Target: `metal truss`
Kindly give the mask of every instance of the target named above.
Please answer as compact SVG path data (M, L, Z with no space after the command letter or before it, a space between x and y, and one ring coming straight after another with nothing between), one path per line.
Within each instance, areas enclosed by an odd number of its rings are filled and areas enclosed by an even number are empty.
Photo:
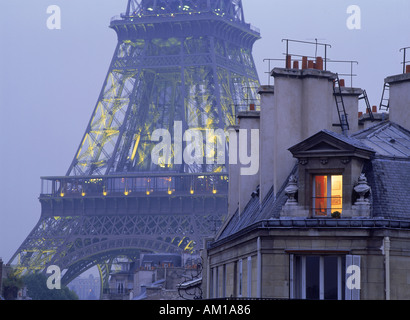
M129 0L125 15L112 19L110 27L117 32L118 42L102 88L84 134L65 177L43 178L40 200L42 208L40 220L9 262L16 265L16 272L21 275L29 272L45 270L50 265L57 265L64 271L63 283L67 283L93 266L97 266L101 276L102 289L106 286L114 258L122 255L134 261L140 252L197 252L202 246L202 239L214 235L227 213L227 177L225 164L209 164L203 151L203 163L177 164L172 160L167 163L154 164L151 158L151 150L157 142L150 140L155 129L166 129L174 136L174 122L182 122L182 130L195 129L203 133L236 124L236 113L251 103L258 104L257 90L259 81L252 55L252 45L260 37L259 32L244 22L241 0ZM225 156L229 155L225 141ZM170 156L174 157L175 145Z
M169 214L107 215L52 217L42 217L12 259L17 261L17 273L22 275L28 272L46 269L48 265L57 265L62 270L66 270L63 280L69 282L92 266L105 264L107 260L119 255L125 255L129 256L140 250L151 252L192 252L197 248L205 235L211 236L222 222L221 218L223 209L213 207L202 213L182 214Z
M260 35L243 22L242 6L240 1L225 0L217 1L157 1L129 1L126 15L112 21L111 26L117 33L119 40L105 81L88 126L67 174L68 175L100 175L121 172L132 172L139 171L152 172L166 170L176 172L212 172L224 170L222 166L186 165L172 165L155 165L151 160L151 152L155 142L150 141L154 129L164 129L173 134L173 121L183 121L183 131L191 128L203 131L210 129L223 129L235 123L237 110L251 100L257 100L257 89L259 82L251 52L253 44ZM178 13L172 21L160 14ZM246 91L242 88L253 88Z
M128 3L126 13L122 16L127 18L136 17L158 15L175 15L189 13L211 12L215 14L222 15L240 22L244 22L244 17L242 5L242 0L129 0Z

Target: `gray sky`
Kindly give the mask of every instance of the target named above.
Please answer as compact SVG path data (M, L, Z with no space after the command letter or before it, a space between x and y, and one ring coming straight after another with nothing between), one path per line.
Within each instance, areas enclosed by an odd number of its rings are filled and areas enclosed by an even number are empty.
M127 0L0 0L0 153L0 256L7 262L36 224L40 216L40 205L38 199L40 191L40 176L65 175L75 153L95 105L117 42L115 32L108 28L111 17L125 11ZM260 29L262 37L254 46L254 57L262 84L267 84L268 65L262 60L266 58L282 58L286 47L280 40L284 38L312 41L316 38L332 45L327 57L334 60L355 60L360 63L353 70L359 75L354 80L354 86L366 89L372 105L379 105L385 76L402 73L400 47L410 46L410 0L353 0L345 1L313 0L309 1L295 0L278 1L270 0L243 0L246 21ZM46 25L48 15L45 10L51 5L60 5L62 18L61 30L49 30ZM349 16L346 12L349 5L358 5L361 10L361 30L349 30L345 24ZM341 74L349 70L344 65L328 68ZM302 52L307 55L314 55L314 47L308 47Z

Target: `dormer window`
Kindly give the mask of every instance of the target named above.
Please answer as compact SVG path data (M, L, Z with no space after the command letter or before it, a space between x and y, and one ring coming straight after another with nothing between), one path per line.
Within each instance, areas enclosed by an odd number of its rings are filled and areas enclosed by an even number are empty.
M293 155L298 161L298 167L297 196L293 195L296 200L287 202L282 213L285 216L303 216L311 218L320 218L324 217L335 218L343 217L347 218L364 213L357 211L356 207L353 208L352 197L355 190L353 189L362 171L365 161L369 161L375 152L356 139L329 131L323 130L294 146L289 149Z
M314 216L331 216L331 214L337 211L342 213L343 205L343 175L314 175L313 178L312 207L312 211Z

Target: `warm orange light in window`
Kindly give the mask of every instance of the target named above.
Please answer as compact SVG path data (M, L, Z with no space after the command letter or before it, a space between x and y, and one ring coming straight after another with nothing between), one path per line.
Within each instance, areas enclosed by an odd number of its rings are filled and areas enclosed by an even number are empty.
M343 177L340 175L332 175L331 178L331 213L335 212L336 211L342 212L342 208L343 190Z
M315 215L327 215L327 176L315 176L314 183L314 201Z
M313 189L313 204L314 214L318 216L329 216L336 211L342 213L343 191L343 175L318 175L314 176Z

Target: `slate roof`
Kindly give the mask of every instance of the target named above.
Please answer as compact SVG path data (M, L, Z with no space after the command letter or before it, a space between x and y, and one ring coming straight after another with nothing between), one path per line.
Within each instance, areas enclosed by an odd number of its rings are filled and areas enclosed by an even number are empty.
M333 137L341 141L351 145L357 148L365 150L374 152L374 149L370 147L361 140L356 138L353 136L348 136L341 134L328 130L322 130L322 132L324 132Z
M359 148L374 151L376 156L365 164L363 170L372 189L370 199L373 218L398 219L410 220L410 132L396 124L386 120L367 129L362 130L350 136L346 136L326 130L324 132L340 140ZM224 226L216 240L222 239L239 232L263 220L278 219L282 208L288 198L283 190L287 187L288 178L276 195L271 190L260 205L258 197L251 197L249 202L241 214L237 211ZM297 176L297 164L289 174Z
M368 183L371 187L371 201L373 217L383 217L393 219L410 219L410 159L404 160L394 160L390 159L376 158L367 164L363 171L367 177Z
M273 187L260 205L259 197L252 197L242 213L240 215L238 211L236 211L220 234L218 238L219 239L226 237L254 224L260 221L272 218L279 218L279 215L283 206L287 202L287 197L285 193L285 189L288 183L288 181L291 175L297 177L298 169L297 171L298 166L296 165L282 186L279 192L275 196L273 192Z
M350 137L357 140L375 151L377 156L382 157L405 158L410 158L410 131L409 131L395 123L388 121L383 121L383 122L354 134Z

